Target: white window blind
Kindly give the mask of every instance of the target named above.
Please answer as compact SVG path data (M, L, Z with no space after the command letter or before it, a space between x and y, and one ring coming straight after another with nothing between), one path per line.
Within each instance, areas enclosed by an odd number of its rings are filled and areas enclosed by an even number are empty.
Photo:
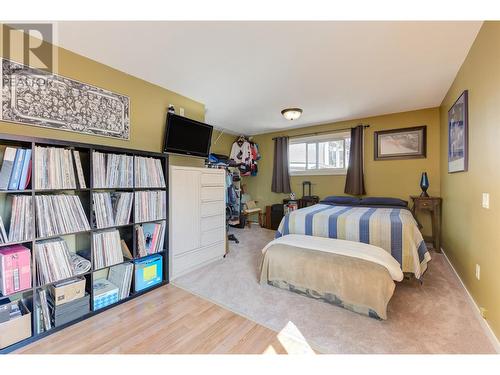
M289 170L291 175L313 175L346 174L348 165L350 144L350 131L344 131L342 132L334 132L326 134L291 138L289 144Z

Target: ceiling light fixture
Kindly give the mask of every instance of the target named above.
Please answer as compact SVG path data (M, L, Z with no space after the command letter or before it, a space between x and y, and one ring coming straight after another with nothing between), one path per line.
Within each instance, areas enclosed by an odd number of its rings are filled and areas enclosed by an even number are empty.
M281 111L281 113L285 119L292 121L298 119L302 114L303 110L300 108L286 108Z

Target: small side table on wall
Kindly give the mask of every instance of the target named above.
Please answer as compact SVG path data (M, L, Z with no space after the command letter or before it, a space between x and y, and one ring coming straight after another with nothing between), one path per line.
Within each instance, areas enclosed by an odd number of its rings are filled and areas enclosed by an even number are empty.
M416 216L417 212L429 212L431 216L432 228L432 237L424 239L427 241L432 241L434 248L437 252L441 252L441 213L442 197L431 197L411 196L413 204L411 210L414 217L418 224L419 228L422 228L422 226L419 222Z

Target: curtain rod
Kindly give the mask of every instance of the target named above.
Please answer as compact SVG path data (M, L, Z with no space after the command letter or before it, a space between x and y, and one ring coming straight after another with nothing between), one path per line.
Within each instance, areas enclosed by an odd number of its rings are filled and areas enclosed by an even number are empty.
M342 131L349 130L353 129L353 127L348 127L350 128L346 128L330 130L315 132L299 134L288 137L290 138L294 138L306 136L312 135L310 136L316 135L330 133L338 132ZM363 125L363 128L367 128L371 126L370 125ZM278 138L279 137L273 137L272 140L274 140Z

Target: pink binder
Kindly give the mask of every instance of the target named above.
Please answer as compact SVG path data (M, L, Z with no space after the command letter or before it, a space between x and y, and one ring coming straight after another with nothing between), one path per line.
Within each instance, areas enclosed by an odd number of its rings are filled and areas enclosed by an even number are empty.
M20 245L16 245L0 248L0 291L4 296L12 294L16 292L31 288L31 254L29 249Z

